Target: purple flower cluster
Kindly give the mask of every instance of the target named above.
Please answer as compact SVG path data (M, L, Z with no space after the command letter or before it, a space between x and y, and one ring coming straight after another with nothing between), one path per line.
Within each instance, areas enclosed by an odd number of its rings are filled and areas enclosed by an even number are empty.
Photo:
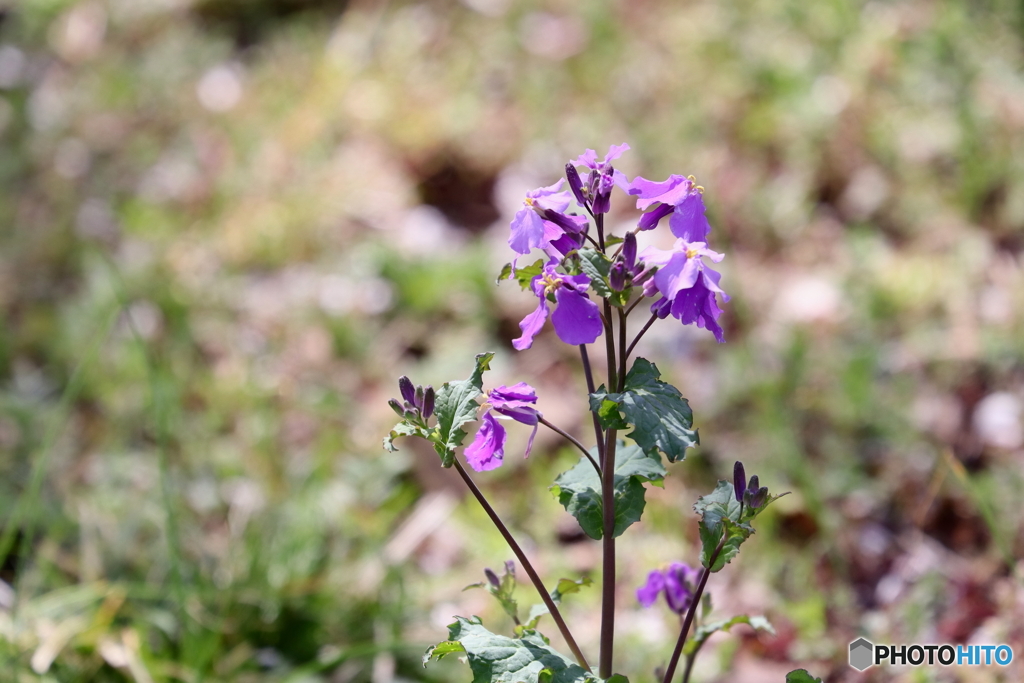
M534 406L537 400L535 389L524 382L520 382L510 387L501 385L488 393L487 408L481 419L482 424L473 441L465 450L465 456L469 465L478 472L495 469L503 464L504 450L507 433L494 414L533 426L524 457L529 457L540 419L542 415Z
M703 200L703 189L690 177L674 175L659 183L638 176L632 181L610 164L630 147L626 144L612 146L602 161L591 148L565 167L570 189L578 205L595 217L608 213L612 188L616 187L637 198L637 208L643 211L636 228L626 235L623 247L611 267L608 287L620 293L632 285L643 285L642 295L657 298L649 310L660 318L673 316L685 324L695 324L712 332L720 343L725 337L718 320L722 312L715 295L730 299L719 286L720 274L707 266L705 259L718 264L724 256L708 248L707 237L710 230ZM590 224L586 217L567 212L571 201L570 192L561 190L562 181L527 193L522 208L512 221L509 244L519 256L538 248L549 258L541 273L533 278L530 287L538 299L538 307L519 324L523 334L512 343L517 350L528 349L549 315L549 302L556 304L551 320L558 337L565 343L576 345L596 342L603 329L597 305L589 297L590 278L572 267L570 256L588 240ZM676 241L670 251L649 247L637 256L635 233L655 229L665 216ZM580 175L577 166L589 170L585 178Z
M664 593L669 609L681 615L689 609L700 575L700 571L684 563L674 562L665 569L652 571L648 576L647 582L636 591L638 601L645 607L649 607L655 603L660 593Z

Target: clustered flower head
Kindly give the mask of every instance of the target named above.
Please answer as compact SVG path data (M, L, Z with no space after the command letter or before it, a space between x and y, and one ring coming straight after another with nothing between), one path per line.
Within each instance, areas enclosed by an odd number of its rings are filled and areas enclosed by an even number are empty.
M478 472L491 470L501 466L504 456L504 449L507 433L497 418L501 417L514 420L533 427L526 449L524 458L529 456L542 414L534 406L537 400L535 389L527 384L520 382L510 387L506 386L497 387L487 394L487 407L481 418L482 423L472 443L466 448L464 453L468 464Z
M639 176L631 181L611 164L630 148L628 144L613 145L602 160L592 148L565 166L570 192L561 190L562 181L526 193L523 207L512 220L509 244L519 257L537 248L548 256L542 272L531 279L530 288L538 298L538 308L519 323L523 334L512 343L517 350L528 349L548 318L550 303L556 306L551 318L556 334L563 342L575 345L593 343L603 331L598 305L590 299L591 278L581 273L573 254L590 239L590 224L586 217L568 211L573 196L579 206L596 219L609 211L612 188L617 187L636 199L636 208L643 211L635 228L624 236L623 243L610 268L607 286L618 293L643 284L642 296L654 298L649 311L658 318L672 317L711 331L719 342L725 342L717 296L728 302L729 298L720 287L720 274L707 264L720 262L725 256L709 248L707 240L710 229L703 200L704 187L698 186L692 176L672 175L664 181L652 181ZM676 240L671 250L649 247L637 254L636 233L655 229L665 217Z
M656 570L649 573L647 582L636 591L638 601L645 607L649 607L655 603L660 593L664 593L669 609L678 614L683 614L689 609L700 577L700 571L684 563L673 562L665 570Z
M435 392L432 386L414 386L412 382L408 376L399 377L400 392L404 402L400 402L396 399L389 399L389 405L401 418L424 422L433 415L435 401Z

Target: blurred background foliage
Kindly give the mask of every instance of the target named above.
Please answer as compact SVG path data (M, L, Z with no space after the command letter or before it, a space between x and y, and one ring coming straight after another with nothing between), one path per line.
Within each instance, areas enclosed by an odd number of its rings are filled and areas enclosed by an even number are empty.
M695 561L696 524L689 506L739 459L775 491L788 490L740 558L709 586L721 613L767 613L779 635L715 638L697 665L696 680L781 681L786 670L803 665L832 681L1008 681L1024 679L1024 668L887 670L854 676L845 663L849 641L1010 643L1024 659L1021 492L1024 488L1024 9L1011 1L643 0L600 2L481 0L23 0L0 4L0 679L14 681L468 681L469 669L447 661L423 670L418 657L454 614L481 614L495 630L511 628L484 591L459 592L511 556L480 511L430 451L410 442L395 456L380 450L399 373L433 385L467 376L476 351L498 350L489 385L526 379L539 387L545 416L585 436L587 423L574 354L546 332L527 354L510 349L531 297L493 279L508 257L506 228L526 189L554 182L568 158L625 141L633 146L620 167L629 175L695 174L707 190L714 248L724 251L727 345L672 321L656 326L639 347L692 402L704 444L650 496L644 521L622 540L618 668L641 683L668 654L677 628L664 613L639 609L631 593L652 566L674 560ZM599 575L598 544L586 540L545 489L575 457L544 433L532 458L477 477L548 577ZM571 597L566 615L585 650L597 656L597 590ZM612 221L621 228L635 218L621 199Z

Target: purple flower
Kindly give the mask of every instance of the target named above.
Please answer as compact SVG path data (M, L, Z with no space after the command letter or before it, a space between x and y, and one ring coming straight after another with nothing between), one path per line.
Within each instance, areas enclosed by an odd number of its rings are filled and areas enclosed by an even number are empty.
M724 334L717 320L722 312L717 303L715 295L720 293L726 302L730 298L719 288L720 274L704 265L702 258L706 256L715 263L720 262L725 256L707 248L704 242L688 242L680 237L670 252L650 246L642 252L641 259L650 266L657 266L658 270L644 284L644 294L650 297L659 292L663 297L651 305L651 311L662 319L670 314L686 324L694 323L713 332L719 342L724 342Z
M694 595L695 588L700 576L700 571L684 563L674 562L667 569L652 571L648 576L646 584L637 589L636 595L639 602L645 607L650 607L657 599L659 593L664 592L668 604L671 610L679 614L686 612L690 605Z
M503 426L498 422L494 413L534 427L529 439L524 457L529 457L537 430L541 414L534 406L537 400L535 389L526 383L520 382L510 387L501 385L488 393L488 408L482 416L482 423L472 443L465 450L466 461L478 472L497 468L502 464L507 433Z
M513 250L520 254L527 254L534 248L545 250L551 257L559 257L578 247L582 240L578 235L587 227L587 221L585 217L565 213L571 200L569 191L559 191L563 181L560 180L552 185L527 192L523 207L516 214L510 225L511 233L508 243Z
M671 214L670 227L674 235L689 242L704 242L710 229L705 213L705 207L703 201L703 187L696 185L693 176L671 175L666 181L660 182L651 181L638 176L630 184L627 190L629 194L638 196L637 209L646 210L651 206L656 204L654 209L643 214L638 224L641 230L654 229L663 217Z
M598 162L596 151L589 149L575 160L575 165L587 167L592 171L578 192L574 184L573 191L578 197L580 192L589 199L594 214L600 214L607 213L610 207L610 193L613 186L617 185L625 191L629 190L629 182L625 175L613 167L610 162L615 160L624 152L631 149L627 143L620 145L612 145L604 159ZM574 182L571 174L569 174L570 183Z
M592 343L599 337L603 329L598 307L585 293L591 279L584 274L570 276L555 272L556 261L552 261L544 266L543 272L532 279L531 287L538 300L538 308L521 321L522 336L512 341L515 349L524 350L532 346L534 336L541 330L548 315L548 296L553 295L557 306L551 317L557 335L563 342L573 345Z
M492 470L500 466L503 461L504 449L507 433L503 426L496 420L489 410L482 416L482 424L473 441L464 451L467 463L477 472Z
M496 388L488 393L488 401L493 411L524 424L534 426L529 438L524 457L529 457L542 415L534 406L537 400L535 389L523 381L510 387L502 386Z

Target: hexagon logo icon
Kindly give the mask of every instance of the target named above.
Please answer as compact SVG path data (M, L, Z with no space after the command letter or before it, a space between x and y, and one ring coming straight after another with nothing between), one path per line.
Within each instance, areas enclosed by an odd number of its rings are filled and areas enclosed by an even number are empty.
M862 672L873 664L873 644L864 638L860 638L849 644L849 665Z

